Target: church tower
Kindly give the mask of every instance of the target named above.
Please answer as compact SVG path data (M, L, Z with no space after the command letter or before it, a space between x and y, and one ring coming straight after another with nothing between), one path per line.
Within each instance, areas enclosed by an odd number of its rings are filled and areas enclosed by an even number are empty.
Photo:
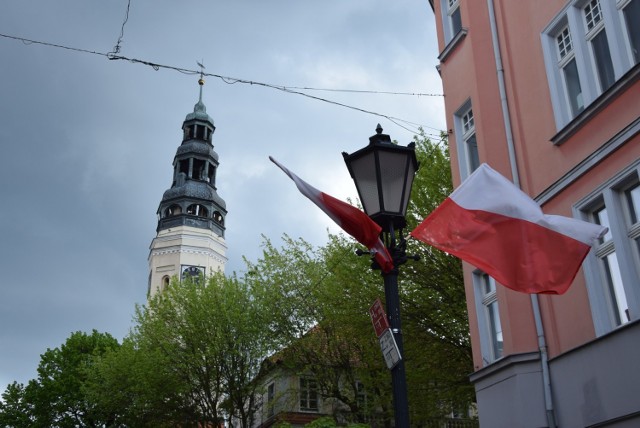
M212 138L215 128L213 120L206 112L206 108L202 101L202 88L204 81L201 76L198 82L200 86L200 95L192 113L187 114L182 126L183 140L177 150L173 163L173 181L170 188L165 191L157 211L158 218L157 233L150 246L149 261L150 272L149 277L148 298L167 287L173 275L183 278L187 275L210 275L217 271L224 271L227 247L224 239L226 208L224 200L217 194L216 175L219 163L217 153L213 150Z

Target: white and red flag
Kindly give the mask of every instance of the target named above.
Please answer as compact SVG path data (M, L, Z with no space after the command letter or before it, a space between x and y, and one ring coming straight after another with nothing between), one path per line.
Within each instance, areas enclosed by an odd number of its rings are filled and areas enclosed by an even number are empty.
M393 267L393 261L388 251L380 239L381 227L370 218L362 211L353 206L348 204L320 191L307 183L270 156L269 159L287 174L294 182L300 192L314 203L322 210L337 224L346 232L371 251L384 273L389 272Z
M413 237L473 264L503 285L514 290L526 293L564 294L570 286L593 243L607 231L606 227L567 217L544 214L538 204L510 181L483 163L439 206L409 235Z

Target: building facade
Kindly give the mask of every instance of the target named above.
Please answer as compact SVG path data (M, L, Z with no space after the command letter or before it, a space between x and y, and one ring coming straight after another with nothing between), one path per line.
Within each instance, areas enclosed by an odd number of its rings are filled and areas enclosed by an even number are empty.
M573 217L607 226L610 232L592 249L569 291L561 296L529 295L508 290L470 264L463 264L475 372L469 377L475 386L481 427L640 427L640 267L640 0L551 0L543 2L502 0L429 0L435 15L439 48L439 70L442 79L454 184L459 185L482 161L503 174L539 203L545 213Z
M217 194L216 175L219 164L218 156L212 144L215 128L213 120L206 112L206 108L202 100L202 88L205 80L199 78L200 95L192 113L187 114L182 126L183 135L182 144L178 147L173 163L173 180L170 188L165 191L157 211L158 221L157 234L150 244L148 298L166 287L173 276L181 278L187 275L210 275L217 271L223 271L226 263L225 220L227 214L225 201Z

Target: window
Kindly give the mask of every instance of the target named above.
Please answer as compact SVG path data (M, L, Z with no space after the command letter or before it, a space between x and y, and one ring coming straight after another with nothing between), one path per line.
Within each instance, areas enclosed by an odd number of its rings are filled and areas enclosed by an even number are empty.
M448 0L448 11L447 11L449 18L451 27L452 35L455 35L462 29L460 10L459 0Z
M311 411L318 412L318 391L316 379L304 377L300 377L300 411Z
M462 29L462 22L460 10L460 0L441 0L441 7L443 22L443 28L446 42L451 41Z
M572 0L542 33L542 41L548 79L557 128L562 128L581 112L602 93L606 91L627 71L638 61L637 55L640 33L639 0L608 1L598 0Z
M182 210L180 206L176 204L174 204L167 208L166 213L165 211L165 216L169 217L172 216L180 215L182 212Z
M476 137L474 116L470 101L467 101L458 111L455 115L454 120L456 135L461 135L461 138L456 138L458 152L459 164L462 180L478 168L480 164L478 148Z
M466 149L469 171L472 172L480 166L477 143L475 133L475 127L473 115L473 111L470 109L462 116L463 136Z
M610 306L614 320L614 324L617 326L630 321L627 301L622 282L619 265L614 245L610 229L606 234L600 241L596 253L602 267L607 290L608 304ZM594 221L598 224L610 228L610 223L606 206L602 207L593 213Z
M481 351L484 364L490 364L503 356L503 337L499 311L499 306L497 298L495 280L485 273L477 270L474 274L474 286L476 290L476 308L480 333Z
M584 109L583 97L579 77L575 56L573 50L570 31L566 26L556 37L558 52L558 65L562 72L563 81L568 102L573 116L575 116Z
M187 207L187 214L196 216L201 217L208 217L208 212L207 208L202 205L198 204L193 204Z
M608 232L602 237L588 257L584 266L596 332L600 335L637 318L640 308L640 182L638 178L640 174L640 163L620 177L605 186L578 206L583 218L609 228Z
M224 219L222 215L219 211L214 211L213 215L212 217L215 222L221 224L219 225L224 225Z
M597 74L601 92L609 88L615 82L613 66L606 31L604 24L602 10L600 6L600 0L590 0L583 9L583 13L587 29L586 38L589 42L591 46L591 51Z
M637 64L640 60L640 0L632 0L625 3L621 7L625 23L626 34L630 49L630 54L633 59L633 63Z

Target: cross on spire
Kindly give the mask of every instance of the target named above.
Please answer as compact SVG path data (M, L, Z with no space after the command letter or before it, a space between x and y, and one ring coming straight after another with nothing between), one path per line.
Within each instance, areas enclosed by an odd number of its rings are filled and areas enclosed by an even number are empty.
M200 68L200 78L198 81L198 83L200 86L199 102L202 102L202 86L203 86L205 82L203 77L204 75L204 71L205 67L202 63L203 61L201 62L197 62L197 64Z

